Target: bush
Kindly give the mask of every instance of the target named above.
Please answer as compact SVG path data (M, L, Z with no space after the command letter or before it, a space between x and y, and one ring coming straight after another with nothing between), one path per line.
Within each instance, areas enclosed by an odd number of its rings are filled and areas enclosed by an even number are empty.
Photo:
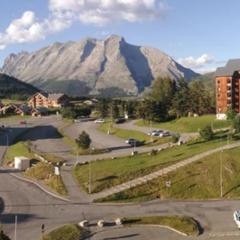
M201 132L199 132L201 137L205 140L208 141L213 139L214 135L213 131L211 127L212 126L208 126L204 127L204 128L199 131Z
M75 107L77 108L70 107L66 107L61 110L61 113L63 118L74 119L78 117L88 117L91 113L91 109L87 107Z
M180 138L180 134L176 133L178 134L173 134L172 137L172 143L177 143L178 142Z
M6 236L2 230L0 232L0 240L11 240L7 235Z
M89 135L84 131L79 135L78 139L76 139L76 142L79 147L83 149L87 149L89 148L91 143L91 139Z
M238 116L236 116L233 121L232 126L233 124L233 128L235 131L235 133L240 133L240 117Z

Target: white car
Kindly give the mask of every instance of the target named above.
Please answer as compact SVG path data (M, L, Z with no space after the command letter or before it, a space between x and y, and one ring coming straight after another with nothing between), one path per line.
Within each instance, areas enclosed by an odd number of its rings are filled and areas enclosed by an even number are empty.
M149 131L148 135L153 136L158 136L164 131L162 130L154 130L150 132Z
M170 133L168 131L164 131L160 133L159 136L160 137L166 137L170 136Z
M104 123L106 121L103 119L97 119L93 122L98 123Z
M240 211L238 210L233 213L233 218L238 228L240 228Z

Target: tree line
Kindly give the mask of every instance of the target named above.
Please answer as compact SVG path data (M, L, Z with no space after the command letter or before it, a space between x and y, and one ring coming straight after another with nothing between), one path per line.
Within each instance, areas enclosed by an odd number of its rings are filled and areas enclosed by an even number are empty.
M167 77L163 78L158 77L153 83L150 91L142 98L134 100L112 99L101 99L96 108L102 118L108 117L117 118L123 116L126 114L131 118L140 118L151 121L157 121L159 122L195 114L201 115L215 112L215 105L213 97L209 92L201 81L194 81L189 83L182 79L177 82Z
M159 77L153 81L152 85L148 92L144 94L144 96L134 99L118 98L120 99L103 98L99 98L96 106L74 106L62 109L62 117L73 119L79 117L84 117L92 115L103 118L109 117L115 119L123 117L127 115L130 118L141 118L147 120L160 122L195 114L201 115L215 112L215 106L214 97L205 86L202 81L193 81L189 83L183 79L181 79L177 82L167 77L163 78Z

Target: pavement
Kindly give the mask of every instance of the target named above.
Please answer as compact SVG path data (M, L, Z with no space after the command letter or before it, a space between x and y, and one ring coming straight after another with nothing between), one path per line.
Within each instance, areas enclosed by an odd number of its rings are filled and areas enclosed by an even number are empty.
M159 201L161 200L138 204L98 204L90 203L82 191L75 193L76 184L74 179L70 177L70 169L66 168L61 172L67 182L71 197L77 201L69 202L56 198L37 188L33 184L21 181L10 175L10 169L0 169L0 197L4 202L3 213L0 212L0 222L2 223L4 231L12 238L14 237L14 226L15 216L18 215L18 220L17 233L18 239L28 240L41 239L41 225L45 224L47 231L68 223L76 223L86 218L94 225L93 230L96 234L90 238L99 240L108 239L149 239L153 240L162 239L166 240L179 239L197 239L195 238L184 237L165 229L145 228L140 227L132 228L120 228L106 227L103 229L96 228L95 224L99 219L103 219L109 222L113 222L116 218L128 216L163 215L187 215L196 219L204 227L204 232L198 239L219 239L234 240L240 238L240 233L235 224L232 215L235 210L240 208L240 202L227 200L217 201ZM29 131L25 137L31 139L37 148L47 151L66 156L68 151L67 147L60 138L55 135L57 127L62 126L62 121L52 117L40 119L29 119L28 122L33 126L39 126L35 128L32 135ZM109 157L121 153L129 155L129 152L133 149L118 149L107 155ZM0 139L0 152L5 150L6 145L4 135ZM91 161L101 156L81 156L82 161L88 159ZM150 151L151 148L141 147L138 151ZM69 159L73 163L76 159ZM93 129L93 124L88 127Z
M199 239L222 239L235 239L239 239L240 233L235 224L232 217L232 213L239 208L239 201L198 201L194 202L186 201L155 201L139 204L106 204L70 203L54 198L48 195L36 188L31 184L19 181L7 173L0 173L1 179L0 183L1 197L4 201L4 210L0 215L0 219L4 230L12 239L14 235L14 224L15 216L18 215L18 225L17 229L18 239L30 240L35 239L40 239L41 235L41 225L45 224L47 231L68 223L77 223L86 218L93 226L98 220L103 219L107 222L113 222L116 218L129 216L174 215L187 215L193 217L200 222L205 230L203 234ZM148 233L152 240L159 239L173 239L197 239L179 236L166 229L157 229L155 233L152 228L121 229L116 231L110 227L102 229L98 229L96 234L91 239L120 239L124 236L133 235L131 238L125 237L127 239L146 239ZM93 230L96 231L96 226Z

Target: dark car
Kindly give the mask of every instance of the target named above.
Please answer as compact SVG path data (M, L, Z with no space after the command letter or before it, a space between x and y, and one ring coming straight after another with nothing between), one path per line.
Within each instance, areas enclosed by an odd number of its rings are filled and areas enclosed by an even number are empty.
M124 118L118 118L115 120L115 124L120 124L125 122L127 120Z
M139 146L143 145L143 142L136 139L131 138L127 140L124 142L132 146Z

